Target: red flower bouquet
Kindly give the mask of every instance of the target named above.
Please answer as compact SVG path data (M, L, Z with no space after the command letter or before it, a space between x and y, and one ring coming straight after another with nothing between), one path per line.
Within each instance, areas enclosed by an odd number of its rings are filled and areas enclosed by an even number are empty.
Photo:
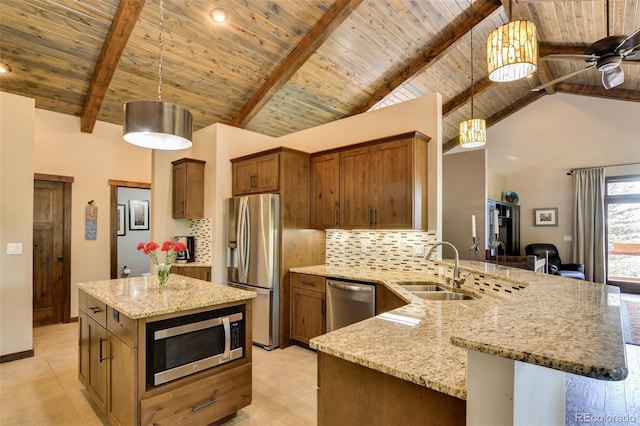
M153 264L156 265L160 287L165 287L168 281L170 268L178 253L188 250L185 244L180 242L168 241L163 242L161 247L153 241L147 243L140 242L137 247L138 251L142 250L145 254L149 256ZM165 252L165 258L163 263L159 263L157 251L158 247L163 252Z

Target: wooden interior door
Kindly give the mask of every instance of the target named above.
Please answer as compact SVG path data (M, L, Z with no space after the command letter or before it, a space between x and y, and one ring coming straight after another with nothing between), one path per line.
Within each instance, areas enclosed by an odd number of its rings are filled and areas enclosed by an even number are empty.
M64 184L60 182L36 181L34 183L33 247L33 326L39 326L64 322L63 309L65 305L64 296L64 211Z

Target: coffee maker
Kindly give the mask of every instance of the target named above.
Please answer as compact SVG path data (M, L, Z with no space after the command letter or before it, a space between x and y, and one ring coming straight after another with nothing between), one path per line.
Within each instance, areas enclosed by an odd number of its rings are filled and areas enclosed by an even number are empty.
M180 242L186 244L187 250L177 254L176 261L175 263L180 264L190 263L195 261L195 238L192 236L176 236L175 239L176 242Z

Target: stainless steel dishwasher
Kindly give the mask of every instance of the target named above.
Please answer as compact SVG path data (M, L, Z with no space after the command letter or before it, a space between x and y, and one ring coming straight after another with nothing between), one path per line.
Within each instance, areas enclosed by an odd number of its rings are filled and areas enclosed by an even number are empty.
M334 330L357 322L375 315L375 285L366 283L328 279L326 281L326 305L327 309L326 320L326 331L329 332Z

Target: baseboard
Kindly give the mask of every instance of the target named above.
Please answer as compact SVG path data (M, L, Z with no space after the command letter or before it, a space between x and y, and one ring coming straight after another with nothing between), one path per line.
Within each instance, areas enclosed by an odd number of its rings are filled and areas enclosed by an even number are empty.
M77 317L73 317L69 318L68 323L71 323L78 322L78 317L76 316Z
M34 355L34 350L33 349L29 350L0 356L0 363L4 363L13 361L26 358L33 357Z

